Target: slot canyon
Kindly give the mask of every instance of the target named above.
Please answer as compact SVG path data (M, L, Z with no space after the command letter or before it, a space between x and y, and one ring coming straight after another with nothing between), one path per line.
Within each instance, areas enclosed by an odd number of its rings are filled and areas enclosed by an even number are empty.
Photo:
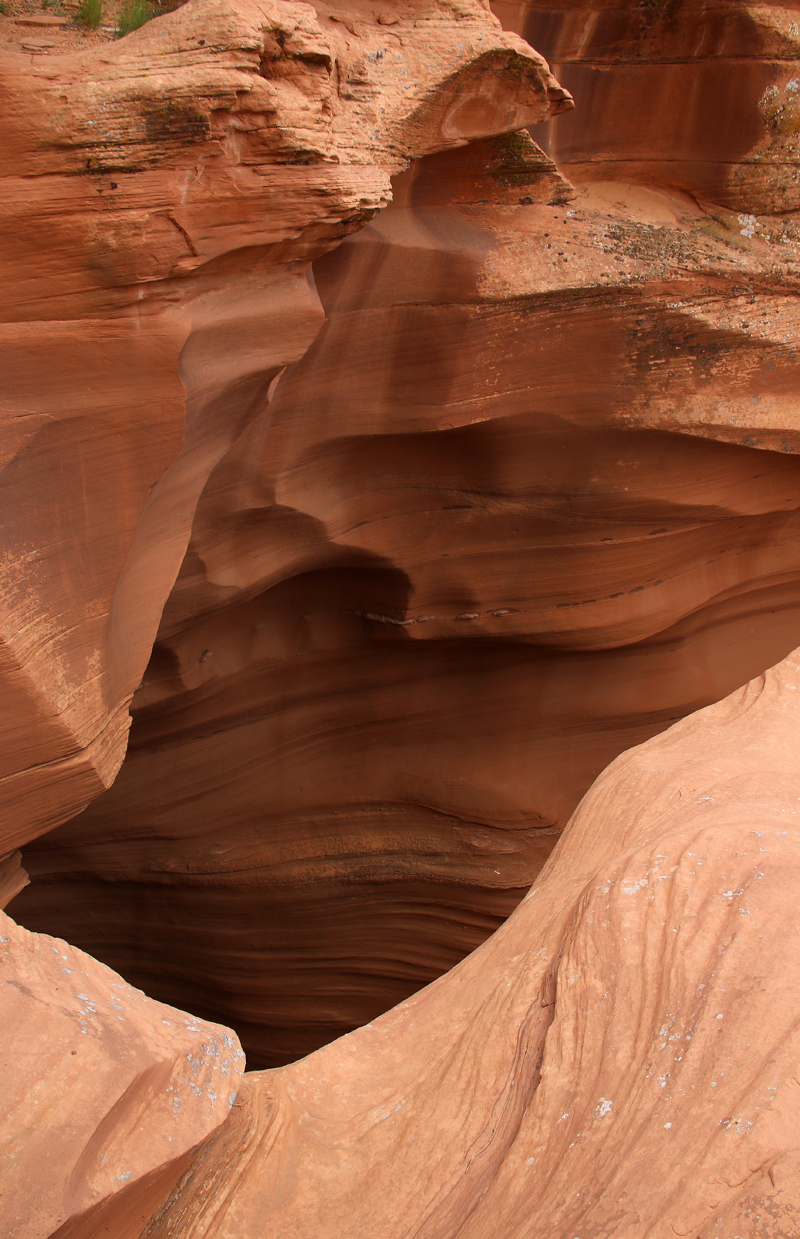
M78 4L4 0L0 12L2 679L0 799L0 1018L3 1035L0 1239L791 1239L800 1235L800 368L800 5L732 0L313 0L186 0L128 32L83 20Z

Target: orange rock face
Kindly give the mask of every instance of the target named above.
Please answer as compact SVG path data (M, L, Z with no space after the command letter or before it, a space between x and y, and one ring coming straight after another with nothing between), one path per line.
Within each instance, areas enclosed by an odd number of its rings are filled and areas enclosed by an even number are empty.
M8 1235L97 1234L102 1224L143 1226L168 1189L179 1180L196 1145L226 1119L239 1091L244 1061L237 1038L229 1031L152 1001L110 970L63 941L27 932L0 912L0 1016L4 1040L2 1165L3 1233Z
M167 1202L152 1236L340 1235L527 1236L544 1227L557 1236L793 1235L799 1216L797 1070L800 1048L796 983L798 937L787 930L796 906L800 836L800 664L796 653L773 670L613 762L586 795L552 857L525 900L488 942L446 976L380 1019L279 1072L251 1073L233 1124L205 1146L185 1184ZM223 1189L209 1205L209 1184Z
M800 503L795 116L797 26L790 10L748 5L495 6L498 20L480 3L321 7L268 0L193 0L122 40L28 60L0 28L3 309L4 755L0 893L13 918L0 975L15 1036L7 1094L20 1114L42 1078L51 1124L11 1126L13 1236L256 1236L435 1236L788 1236L796 1235L795 1022L791 951L798 766L794 649L800 639ZM219 1044L233 1072L237 1047L235 1028L252 1071L221 1100ZM42 1157L60 1166L40 1202L30 1186ZM122 985L124 1037L101 1002ZM76 1070L90 1003L92 1056ZM185 1084L194 1100L175 1118L170 1099ZM198 1064L202 1086L179 1074L181 1055Z
M265 402L283 368L302 357L323 323L323 310L307 278L308 263L388 202L391 176L410 158L539 120L569 102L540 57L513 35L502 33L479 4L464 13L464 42L452 47L446 10L429 11L424 44L409 38L405 54L388 49L399 37L373 28L374 49L357 47L336 13L320 23L310 6L253 1L234 8L221 2L187 6L100 52L39 60L2 52L3 112L8 118L0 168L5 256L4 393L9 420L3 477L7 518L4 565L6 697L3 785L10 816L3 843L12 848L72 816L112 780L124 755L130 699L145 668L163 608L186 550L196 503L209 476Z
M799 102L796 74L800 39L797 7L726 0L649 0L642 2L556 4L527 0L496 0L492 6L508 29L518 30L547 57L560 80L574 95L577 107L572 117L553 126L543 144L566 172L584 181L615 180L680 189L707 203L744 213L791 215L800 208L800 181L796 178ZM787 222L796 241L794 219Z

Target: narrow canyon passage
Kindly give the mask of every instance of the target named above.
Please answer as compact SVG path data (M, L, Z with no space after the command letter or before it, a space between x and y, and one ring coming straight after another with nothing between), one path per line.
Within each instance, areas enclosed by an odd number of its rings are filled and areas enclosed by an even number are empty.
M726 407L779 402L794 376L794 350L782 334L793 303L738 293L744 259L720 226L711 238L685 203L646 191L617 191L617 203L588 187L569 195L531 143L519 139L431 157L395 181L395 204L313 268L326 319L304 357L289 367L206 485L147 672L135 697L129 753L113 787L76 818L24 849L32 884L14 901L15 914L27 928L62 936L111 966L149 995L236 1029L252 1069L288 1063L380 1014L452 967L496 929L529 888L582 795L614 756L727 693L789 652L800 639L800 459L714 422L723 371ZM679 425L680 392L691 389L696 423ZM577 271L548 257L554 239L579 262ZM530 202L523 211L507 205L523 177Z

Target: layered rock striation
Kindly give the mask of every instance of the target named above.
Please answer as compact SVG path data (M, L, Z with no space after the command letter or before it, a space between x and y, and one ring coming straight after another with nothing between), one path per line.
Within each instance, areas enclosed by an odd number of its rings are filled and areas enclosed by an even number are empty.
M507 29L519 31L547 57L560 81L574 94L577 106L574 117L545 128L542 142L560 167L583 182L613 180L682 190L696 199L740 213L781 217L796 242L795 212L800 208L800 181L797 176L799 100L796 79L800 27L797 5L760 4L739 0L613 0L609 3L558 4L536 0L494 0L493 7Z
M253 405L239 437L211 472L198 501L186 554L164 609L150 664L135 698L129 758L113 790L25 855L36 880L18 904L31 926L65 934L158 997L238 1027L253 1065L277 1066L368 1020L451 967L506 917L540 869L581 795L615 754L724 694L792 649L798 639L797 272L790 217L773 217L756 232L723 206L708 210L681 189L596 181L573 187L523 130L423 156L393 178L392 203L311 266L321 312L307 349ZM653 26L637 56L656 56ZM580 124L567 112L547 125Z
M41 1128L11 1127L13 1235L169 1239L251 1234L433 1236L614 1235L785 1236L796 1233L795 1021L788 928L795 896L796 656L781 662L800 640L800 439L797 413L796 26L791 10L749 5L495 6L504 27L480 3L316 6L259 0L192 0L118 43L33 60L0 50L6 135L0 184L5 282L4 646L7 660L0 893L10 902L0 999L18 1032L5 1091L20 1115L39 1091L55 1117ZM62 1167L34 1209L31 1182L44 1155ZM185 1084L193 1100L177 1119L167 1103ZM223 1099L215 1045L236 1077ZM204 1080L176 1075L184 1054Z
M155 1237L282 1234L300 1236L376 1233L424 1238L528 1236L544 1226L556 1236L790 1236L796 1232L800 1199L798 1175L796 933L786 933L796 904L800 839L800 665L797 652L768 673L619 758L594 783L527 897L493 937L447 975L373 1023L278 1072L248 1073L241 1112L205 1146L146 1234Z
M254 3L233 8L220 2L190 4L102 50L29 62L24 55L2 52L3 108L8 120L1 167L5 278L4 336L8 435L3 480L9 518L5 541L7 695L4 794L14 813L3 840L10 849L73 815L112 781L125 752L129 702L145 668L164 606L185 554L196 505L209 476L263 405L282 370L305 354L325 316L307 276L308 264L388 202L391 176L411 158L541 119L569 101L538 55L513 34L504 34L479 4L463 9L463 41L453 47L448 10L429 6L392 33L370 22L359 40L334 12L320 19L309 5Z

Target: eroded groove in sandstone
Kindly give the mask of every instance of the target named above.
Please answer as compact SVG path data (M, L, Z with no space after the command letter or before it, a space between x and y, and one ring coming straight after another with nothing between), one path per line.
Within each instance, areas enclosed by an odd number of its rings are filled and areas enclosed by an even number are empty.
M14 819L5 825L2 845L9 850L70 817L112 781L125 752L128 703L146 665L163 607L184 556L197 500L210 474L266 402L277 375L306 351L323 321L322 308L306 277L309 263L387 204L391 178L410 158L531 123L570 104L540 56L514 35L502 33L480 4L463 9L463 40L453 47L448 10L425 6L423 48L411 14L392 36L372 22L371 49L356 50L334 10L318 20L311 6L248 0L239 6L197 0L105 49L29 64L26 56L0 51L8 129L0 159L4 245L9 255L2 330L8 434L2 471L7 511L3 587L10 618L3 631L8 734L0 777ZM390 56L387 42L400 42L407 50Z
M327 318L306 356L285 371L271 399L209 479L134 713L129 759L111 793L25 854L35 885L18 899L19 915L35 928L63 932L158 997L236 1025L253 1066L278 1066L369 1020L454 965L506 917L535 877L589 783L617 753L722 695L794 646L800 626L800 471L792 413L794 293L773 294L773 303L737 292L744 277L766 283L770 264L761 254L732 248L696 209L644 192L609 225L605 201L586 191L568 207L541 160L527 169L524 188L546 199L513 212L523 134L517 143L430 157L397 181L394 205L314 267ZM773 410L768 434L749 423L762 402ZM720 418L720 374L725 374L725 422ZM617 246L597 249L613 230Z
M765 675L616 760L598 779L569 824L549 865L503 928L452 972L378 1020L280 1072L249 1073L234 1126L210 1141L146 1233L150 1236L262 1234L265 1228L303 1236L371 1231L416 1238L526 1236L545 1218L555 1235L665 1235L793 1234L798 1213L796 1083L798 1027L794 975L795 935L784 932L797 889L800 665L795 654ZM540 1044L520 1056L521 1038L535 1019ZM516 1091L528 1093L519 1124L507 1104ZM203 1189L209 1180L222 1188L211 1201Z
M155 998L238 1030L253 1067L291 1065L245 1077L231 1114L189 1115L173 1157L155 1083L131 1179L85 1173L100 1138L76 1129L58 1135L69 1182L17 1234L165 1239L259 1235L526 1236L738 1236L795 1236L797 1142L791 1104L796 1018L785 939L795 898L795 661L759 678L800 636L796 215L797 27L790 10L727 2L568 8L498 2L497 14L547 54L556 72L477 4L367 7L193 0L100 54L33 62L0 53L8 122L3 164L9 365L3 595L8 605L0 893L26 927L69 939ZM52 1063L47 1087L112 1132L97 1062L77 1078L71 1056ZM42 1146L21 1140L18 1218L26 1217L26 1168ZM158 1060L158 1030L148 1025L125 1043ZM24 957L50 942L9 924Z

